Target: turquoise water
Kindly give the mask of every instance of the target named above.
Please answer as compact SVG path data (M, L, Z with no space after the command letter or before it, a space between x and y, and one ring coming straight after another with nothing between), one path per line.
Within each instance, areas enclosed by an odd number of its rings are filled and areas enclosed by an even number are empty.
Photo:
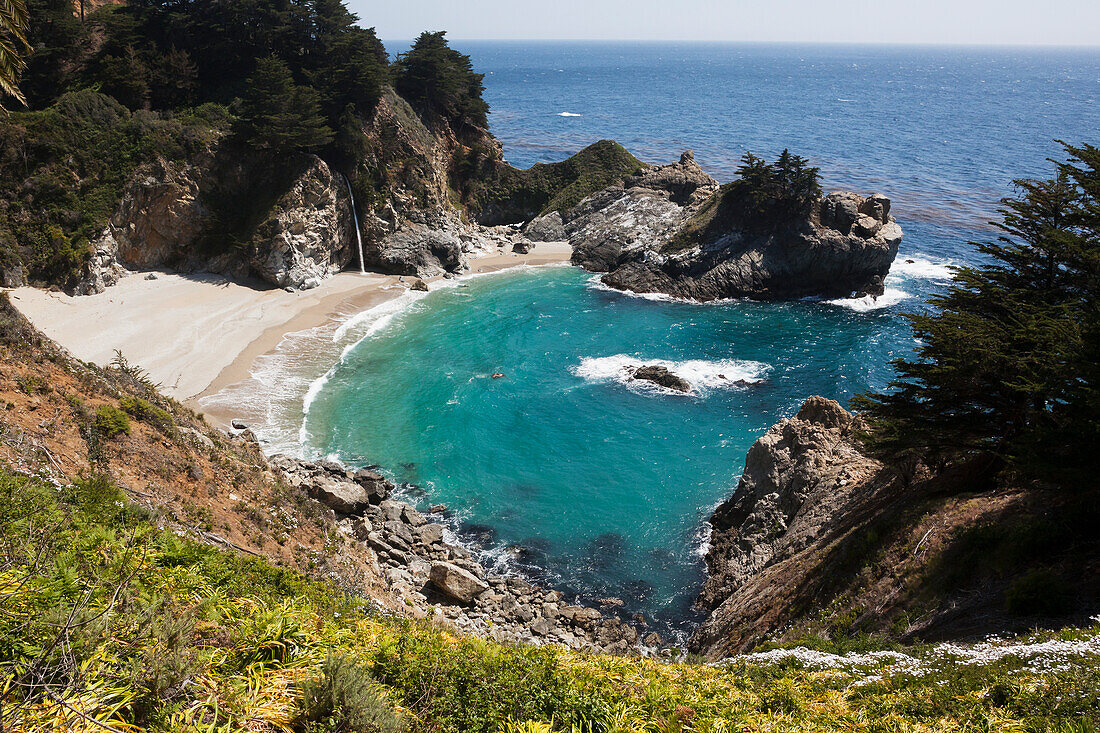
M595 286L590 274L570 266L532 269L473 278L406 304L401 311L378 309L368 335L345 355L310 405L303 438L311 448L353 464L379 463L398 481L416 485L405 493L423 506L444 502L467 534L482 542L488 560L596 597L617 597L666 628L690 619L689 605L701 582L701 527L716 503L731 495L750 443L779 418L793 412L807 395L821 394L840 399L889 380L888 360L912 348L907 329L889 309L859 311L860 302L767 304L747 302L701 305L636 298ZM697 393L686 397L624 380L621 366L659 361L667 363L698 386ZM920 276L942 276L945 270L924 262L911 265Z
M353 464L381 464L422 505L446 503L455 525L483 546L485 562L504 564L587 595L618 597L665 629L686 630L702 577L703 520L735 488L747 448L765 429L815 393L842 400L889 382L891 359L911 353L914 344L901 311L920 308L944 282L949 264L974 261L970 240L989 239L998 199L1012 192L1012 178L1050 174L1047 158L1061 155L1054 138L1093 142L1100 125L1100 53L1093 50L675 44L458 42L484 73L493 129L515 165L561 159L600 138L616 138L645 160L672 161L687 147L719 180L730 180L744 150L773 156L786 146L822 168L825 189L883 190L906 235L884 298L877 302L701 305L635 298L594 287L586 273L566 267L475 278L423 297L411 294L351 320L334 332L321 329L287 339L282 360L275 356L256 371L271 449L336 455ZM689 397L645 390L616 379L624 363L666 361L704 387Z

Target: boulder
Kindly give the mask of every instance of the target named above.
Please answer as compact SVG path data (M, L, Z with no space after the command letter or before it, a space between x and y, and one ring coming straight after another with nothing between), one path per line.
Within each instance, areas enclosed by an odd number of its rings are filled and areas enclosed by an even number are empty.
M421 544L429 546L443 542L444 536L443 526L434 522L432 523L427 523L415 529L415 533Z
M414 278L410 286L410 290L424 292L428 292L429 288L427 284L423 279L419 278Z
M432 564L429 574L429 579L436 588L449 597L463 603L471 603L476 596L487 590L489 586L483 581L470 572L453 564L444 562L437 562Z
M466 265L462 242L453 232L418 223L407 223L401 228L381 238L371 246L367 253L369 264L385 273L403 275L413 275L424 278L458 270Z
M650 365L637 368L631 375L631 379L651 382L665 388L685 393L690 392L692 388L689 382L668 370L665 366Z
M366 491L371 504L377 505L388 498L392 493L394 485L379 473L368 469L360 469L353 474L353 480Z
M370 506L370 496L363 487L352 481L339 479L333 476L323 474L312 478L308 488L310 495L339 514L350 515L360 515Z

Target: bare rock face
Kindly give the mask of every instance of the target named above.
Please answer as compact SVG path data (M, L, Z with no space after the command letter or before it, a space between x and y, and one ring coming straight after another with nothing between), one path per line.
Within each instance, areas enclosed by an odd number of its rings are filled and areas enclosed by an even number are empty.
M116 254L119 261L130 267L147 268L160 266L178 257L180 252L191 247L202 233L204 218L208 213L200 200L199 180L203 171L196 166L173 164L160 159L139 170L128 187L107 229L117 244Z
M631 378L637 380L649 381L665 388L686 393L691 391L691 384L681 377L673 373L662 365L641 366L632 373Z
M448 596L462 603L471 603L475 597L489 588L488 584L467 570L446 562L437 562L432 564L429 575L429 579L435 587Z
M668 240L645 239L645 247L622 253L603 281L612 287L637 292L660 292L701 301L745 297L768 300L820 297L832 298L883 294L885 278L903 237L901 229L889 214L889 199L877 194L867 198L848 192L830 194L815 206L816 214L777 227L751 228L732 228L713 239L700 239L670 246Z
M248 262L253 274L279 287L310 288L343 269L352 259L355 246L355 236L351 205L344 181L320 158L311 155L308 165L278 201L267 219L256 229Z
M170 267L191 271L210 270L238 277L252 275L278 287L311 288L349 264L353 253L354 232L350 200L342 180L322 159L308 155L300 172L276 202L268 217L256 228L245 252L232 251L206 260L198 244L210 225L210 212L203 203L202 187L218 176L208 153L189 163L173 163L158 159L139 168L125 189L116 210L97 242L83 281L75 289L76 294L91 294L103 291L131 269Z
M712 534L706 560L709 575L696 605L710 614L691 639L691 649L715 658L729 654L782 620L815 563L809 559L800 561L801 553L812 553L816 543L836 528L833 523L881 467L879 463L861 453L853 438L860 421L833 400L811 396L795 416L777 423L749 449L740 483L732 497L717 508L711 518Z
M0 286L7 288L15 288L20 287L26 284L26 268L21 264L14 264L8 267L0 269Z
M623 187L613 186L588 197L562 217L568 241L573 245L572 263L597 272L608 272L615 269L621 261L648 250L652 243L666 241L707 198L717 190L718 184L699 167L691 153L687 151L678 163L662 166L652 166L625 180Z
M525 226L524 232L529 240L537 242L553 242L566 241L567 237L561 213L554 211L534 219Z
M83 279L74 290L76 295L96 294L117 283L129 268L145 269L177 263L185 253L192 249L202 233L207 212L200 200L200 181L210 164L209 157L202 156L197 164L170 162L159 158L139 167L123 192L118 205L104 230L94 243L93 255L88 261Z
M712 193L718 183L696 163L693 151L684 151L678 163L656 166L650 166L626 180L624 189L639 188L667 192L671 201L681 206L685 206L702 201Z
M374 266L383 272L422 277L429 277L461 269L466 264L462 242L453 232L437 230L423 224L409 223L400 230L381 238L371 260Z

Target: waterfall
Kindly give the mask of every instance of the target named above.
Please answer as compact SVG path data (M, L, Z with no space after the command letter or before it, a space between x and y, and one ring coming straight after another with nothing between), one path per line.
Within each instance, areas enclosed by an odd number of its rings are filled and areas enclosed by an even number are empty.
M351 209L353 214L353 218L358 248L360 270L361 274L365 274L364 254L362 241L354 195L350 180L345 174L344 176L351 203Z

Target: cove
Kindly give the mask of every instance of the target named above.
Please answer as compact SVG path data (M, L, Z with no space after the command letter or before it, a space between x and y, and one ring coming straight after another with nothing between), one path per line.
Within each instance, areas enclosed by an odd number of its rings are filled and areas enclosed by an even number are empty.
M910 353L914 343L896 302L911 291L919 293L947 275L947 268L919 259L890 278L893 286L879 303L761 303L742 301L703 305L634 297L598 286L591 274L573 267L536 268L467 279L416 300L374 322L313 391L300 435L306 454L331 456L352 465L378 464L405 488L403 496L424 508L445 503L454 525L483 548L483 561L592 598L617 598L664 633L682 631L692 619L691 604L701 584L705 517L734 490L748 448L771 424L795 411L806 396L820 394L846 402L853 394L888 383L891 359ZM622 365L657 362L668 364L697 386L690 396L672 394L623 379Z

